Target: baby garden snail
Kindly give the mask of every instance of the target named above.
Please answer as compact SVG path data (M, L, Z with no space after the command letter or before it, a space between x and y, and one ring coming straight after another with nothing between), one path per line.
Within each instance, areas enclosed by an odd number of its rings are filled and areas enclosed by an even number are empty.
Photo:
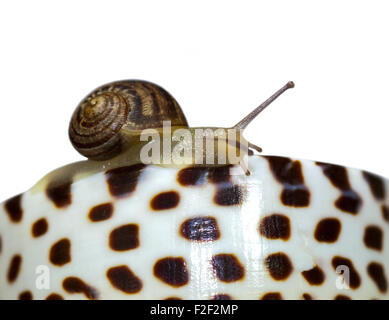
M132 159L139 154L139 147L143 147L141 136L143 130L151 129L165 137L164 122L170 121L171 130L174 134L178 130L188 129L190 133L186 136L182 134L183 139L173 139L172 143L179 151L168 157L159 156L156 161L150 161L154 164L160 164L165 166L181 164L198 164L197 158L203 165L203 160L208 160L207 165L222 165L239 163L247 174L249 174L248 168L243 161L245 154L252 153L252 149L261 152L261 148L245 140L242 135L243 130L259 113L286 90L295 86L293 82L289 82L232 128L189 128L186 118L176 100L165 90L159 86L149 82L138 80L124 80L110 83L99 87L82 100L73 114L69 128L69 137L77 151L91 160L107 160L115 158L124 151L131 150L127 155L132 162L137 162L141 159ZM224 157L223 162L214 160L214 153L225 151L225 155L234 153L238 156L233 159ZM211 141L216 143L217 138L217 148L206 148L207 142ZM192 142L203 138L204 149ZM232 138L226 134L227 130L233 130L237 135ZM179 161L174 161L184 152L184 158ZM182 146L177 146L178 142L184 142ZM195 135L201 130L201 135ZM190 151L185 153L185 147Z

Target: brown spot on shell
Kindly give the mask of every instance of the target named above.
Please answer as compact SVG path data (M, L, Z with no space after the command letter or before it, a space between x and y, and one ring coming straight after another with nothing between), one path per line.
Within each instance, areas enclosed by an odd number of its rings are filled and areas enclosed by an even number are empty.
M233 282L244 279L245 271L243 266L238 259L232 254L218 254L213 256L211 262L214 272L216 276L220 281L227 282Z
M50 295L45 298L45 300L64 300L64 298L60 295L56 293L51 293Z
M128 196L135 191L138 181L140 175L143 170L147 167L143 164L137 164L130 166L126 166L113 169L106 171L105 175L107 180L109 190L112 196L119 198Z
M48 223L46 219L44 218L42 218L33 223L31 231L33 237L36 238L41 236L45 234L48 230Z
M21 255L17 254L12 257L8 270L7 275L8 282L11 283L15 282L20 272L22 262L22 258Z
M284 205L296 207L304 207L309 205L310 198L310 194L308 190L304 189L298 189L294 190L288 189L284 189L281 194L281 199Z
M49 199L53 202L56 207L60 209L65 208L70 205L72 201L72 197L71 190L72 180L68 181L66 181L59 184L55 181L49 182L46 188L46 194Z
M302 167L300 161L293 161L289 158L271 156L264 157L268 160L271 171L276 180L283 185L283 189L281 193L281 200L283 204L287 206L298 207L305 207L309 205L310 201L310 193L307 187L305 186L302 171Z
M88 214L89 219L93 222L98 222L103 221L108 219L112 216L114 208L112 203L104 203L91 208Z
M134 249L139 246L139 228L137 224L128 224L116 228L110 233L109 238L109 245L112 250L119 251L124 251Z
M261 235L269 239L277 239L288 240L290 236L290 222L288 217L284 215L280 214L272 214L261 219L259 227L259 231Z
M232 297L230 295L226 294L218 294L213 296L212 296L210 300L232 300Z
M367 270L368 274L370 277L374 282L381 293L386 293L388 288L388 285L387 280L385 274L384 268L380 263L374 262L372 262L368 265Z
M207 181L207 177L208 169L203 167L190 167L182 169L178 172L177 176L177 180L180 185L185 186L199 186L204 185Z
M165 210L175 208L178 204L180 200L180 198L179 194L175 191L167 191L169 192L164 192L160 193L152 198L150 205L153 210Z
M340 221L336 218L325 218L321 220L320 220L316 227L315 231L314 236L317 241L322 242L332 243L336 242L338 238L341 231L341 225Z
M370 188L371 192L375 198L375 199L379 200L383 200L385 197L386 192L383 178L375 174L365 171L362 172L364 178L367 182Z
M70 262L71 260L71 252L70 254L71 247L71 243L69 239L65 238L58 241L51 247L49 255L49 259L51 263L57 266L62 266Z
M21 300L33 300L33 296L31 292L31 291L26 290L28 291L24 291L19 294L18 299Z
M342 166L331 164L324 163L320 162L316 162L317 165L321 167L324 174L330 181L332 185L341 191L341 195L335 202L335 206L342 211L353 214L357 214L360 209L362 204L362 200L358 194L353 190L352 190L350 185L346 168Z
M186 219L182 224L180 228L180 232L183 237L189 240L194 241L212 241L217 240L220 236L220 234L216 219L212 217L208 216L204 217L202 216Z
M177 300L182 300L182 298L173 296L174 297L168 297L163 300L167 300L169 301L172 300L170 301Z
M335 271L339 266L346 267L348 268L349 272L349 280L345 275L344 279L345 283L351 288L353 289L357 289L361 284L361 279L351 260L347 258L338 256L335 256L332 260L332 265Z
M244 199L245 191L245 189L241 186L228 183L224 184L219 184L217 185L217 189L213 199L216 204L222 206L226 206L241 205Z
M11 222L16 223L20 222L22 220L23 210L21 205L22 195L23 194L19 194L19 195L13 197L4 202L4 208Z
M277 253L270 254L265 260L265 264L266 268L269 272L273 279L277 280L278 281L285 280L289 277L293 270L293 266L292 263L289 258L286 254L281 252L277 252Z
M230 168L232 168L232 165L222 165L224 166L219 166L208 168L208 178L209 182L216 184L225 183L230 183L231 181Z
M189 280L189 273L187 269L187 265L185 260L181 257L167 257L161 259L157 261L154 265L153 271L155 276L162 281L167 284L174 287L179 287L183 286L187 284Z
M302 274L305 279L310 285L317 286L322 285L325 279L325 275L321 268L317 266L316 266L309 270L307 270L302 272Z
M216 192L214 196L214 202L219 205L224 206L237 205L241 204L244 199L245 189L241 186L233 184L231 180L230 169L233 165L225 165L207 168L195 166L183 169L177 174L177 181L184 186L197 186L204 185L207 181L216 185Z
M131 269L124 265L121 266L113 267L107 271L107 277L112 285L114 287L119 290L128 294L132 294L137 293L142 289L142 281L133 273Z
M371 249L380 251L382 250L383 242L383 233L381 229L377 226L370 225L365 228L364 239L365 246Z
M306 293L305 292L302 296L303 299L306 300L313 300L313 298L310 294Z
M383 204L381 208L383 219L387 222L389 222L389 207L388 207L384 205Z
M271 292L264 294L261 298L261 300L283 300L282 296L280 292Z
M351 298L345 295L339 295L335 296L334 300L351 300Z
M340 197L335 201L335 206L339 209L346 212L354 214L358 213L360 209L361 205L361 200L359 196L353 191L350 191L346 192Z
M97 290L84 282L84 281L79 278L75 277L68 277L63 280L62 285L65 291L71 294L78 293L83 293L87 298L91 300L97 300L99 295Z
M331 164L319 162L316 162L316 165L320 166L322 169L324 174L330 181L333 186L342 191L346 191L351 189L350 183L349 183L347 171L345 167L338 165Z

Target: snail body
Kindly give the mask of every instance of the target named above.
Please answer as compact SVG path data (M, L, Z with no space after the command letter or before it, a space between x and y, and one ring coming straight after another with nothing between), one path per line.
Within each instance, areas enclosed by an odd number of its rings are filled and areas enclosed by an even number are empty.
M79 153L93 161L102 161L122 159L121 153L131 164L143 160L136 158L141 148L146 147L146 151L154 148L158 149L158 155L146 163L166 166L181 167L185 165L211 165L240 164L247 174L250 174L244 163L244 157L254 149L260 152L262 149L244 139L242 133L246 126L268 105L289 88L294 86L293 81L288 83L236 125L230 128L202 127L190 128L184 114L176 100L165 90L159 86L146 81L136 80L127 80L109 83L96 89L83 99L74 112L69 127L69 136L72 144ZM211 160L215 154L221 154L222 150L227 155L235 154L234 159L224 157L222 161ZM152 134L159 139L157 146L155 139L142 139L142 134L152 138ZM166 157L166 150L161 150L161 140L165 148L168 143L170 149ZM212 149L205 148L210 141L213 145ZM166 133L165 124L169 125L169 134ZM231 130L235 135L229 136Z
M234 126L229 128L207 127L190 127L180 106L173 96L163 88L150 82L141 80L124 80L109 83L101 86L92 91L79 103L72 116L69 126L68 134L73 147L88 160L73 163L57 169L49 173L33 186L32 192L40 192L49 184L54 187L63 185L70 181L76 181L106 170L143 163L157 165L163 167L182 169L189 166L210 167L229 165L239 165L246 175L250 174L247 162L248 156L253 154L253 150L261 152L261 148L247 141L243 136L243 132L247 125L263 110L286 90L294 87L293 82L289 82ZM144 156L149 151L154 151L152 157ZM213 148L207 147L210 141ZM230 131L233 135L229 136Z

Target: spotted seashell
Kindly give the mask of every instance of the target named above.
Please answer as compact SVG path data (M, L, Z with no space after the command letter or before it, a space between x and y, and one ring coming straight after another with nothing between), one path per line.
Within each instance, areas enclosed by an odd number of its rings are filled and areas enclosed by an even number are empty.
M123 166L65 180L56 181L52 176L33 189L4 202L0 209L0 299L166 299L170 298L191 299L388 299L389 253L389 180L368 172L331 164L271 156L251 156L249 162L250 176L244 175L239 167L233 166L174 169L142 164Z

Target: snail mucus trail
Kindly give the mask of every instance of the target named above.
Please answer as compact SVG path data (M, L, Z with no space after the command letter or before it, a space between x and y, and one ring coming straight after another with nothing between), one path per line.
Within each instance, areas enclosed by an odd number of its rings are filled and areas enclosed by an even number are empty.
M230 164L240 164L246 175L250 174L246 160L248 155L252 155L253 151L262 152L261 148L247 141L242 135L244 130L253 119L284 92L288 89L294 87L294 83L290 81L235 125L229 128L207 127L189 127L185 116L176 100L164 89L152 83L140 80L125 80L106 84L94 90L81 101L74 112L69 127L69 137L74 148L88 159L65 166L50 173L37 184L34 189L39 189L48 183L59 185L65 181L73 181L100 172L122 166L127 166L139 163L145 163L143 156L158 149L158 156L148 157L147 164L153 164L165 167L174 167L183 168L189 166L216 166ZM233 160L229 157L222 157L222 162L209 159L218 159L221 154L227 155L234 154ZM234 131L234 136L217 134L223 131L227 133ZM166 134L166 123L170 124L169 135ZM171 152L162 149L168 143ZM198 131L202 132L200 147ZM178 140L176 132L187 133L178 135Z

